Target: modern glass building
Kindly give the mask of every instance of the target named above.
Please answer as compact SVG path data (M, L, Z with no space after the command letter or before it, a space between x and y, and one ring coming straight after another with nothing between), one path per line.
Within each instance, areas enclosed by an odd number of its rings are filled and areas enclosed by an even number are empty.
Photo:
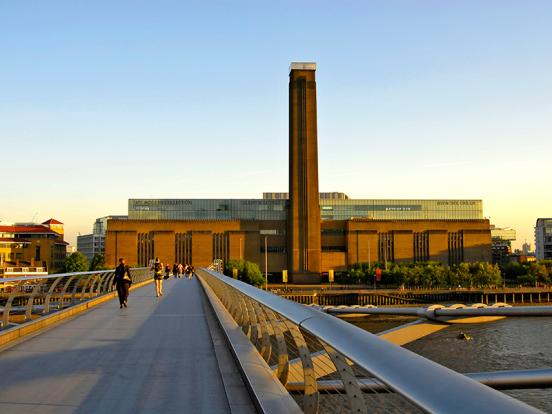
M509 228L498 228L491 224L490 228L492 244L491 246L493 259L493 263L501 264L505 264L509 263L510 259L510 255L512 251L511 246L511 242L516 240L516 230Z
M538 218L536 222L535 231L536 255L537 260L552 259L552 218Z
M287 220L287 199L280 195L286 193L265 193L263 199L129 199L128 218L142 220ZM482 200L361 200L349 199L345 197L335 198L320 198L321 220L328 220L371 219L378 220L458 220L483 219ZM274 195L278 194L277 198L266 198L268 194Z
M108 220L125 220L129 217L125 215L112 215L108 216L97 218L93 225L93 233L91 234L77 236L77 250L85 255L91 262L93 258L96 254L105 255L105 243L107 228L107 224Z
M358 218L380 220L434 220L483 219L482 200L376 200L346 199L342 200L330 199L320 199L321 220L345 220Z
M129 199L128 218L132 220L287 220L287 200L241 199Z

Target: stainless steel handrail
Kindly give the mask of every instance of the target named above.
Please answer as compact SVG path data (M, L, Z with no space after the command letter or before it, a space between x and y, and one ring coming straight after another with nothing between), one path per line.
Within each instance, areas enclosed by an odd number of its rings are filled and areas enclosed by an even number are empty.
M515 399L481 384L445 367L398 346L392 344L346 322L314 309L298 304L210 270L203 269L198 275L205 278L207 283L217 281L287 319L309 334L321 340L343 356L368 372L391 389L422 409L429 412L442 413L461 413L470 412L487 413L506 412L529 413L540 411ZM244 311L255 314L254 310Z
M65 273L48 275L26 276L7 278L0 278L0 287L3 291L0 295L0 330L16 325L33 320L33 312L36 318L71 306L103 295L113 290L112 284L115 274L114 270L100 270L100 271ZM132 268L130 272L133 282L141 282L151 277L151 272L149 268Z
M87 275L100 274L108 272L114 272L114 269L108 269L104 270L80 272L60 273L44 275L33 275L23 276L4 278L0 278L0 284L5 283L19 281L38 280L56 278L68 276L76 276ZM133 270L143 269L147 268L131 268L131 274Z

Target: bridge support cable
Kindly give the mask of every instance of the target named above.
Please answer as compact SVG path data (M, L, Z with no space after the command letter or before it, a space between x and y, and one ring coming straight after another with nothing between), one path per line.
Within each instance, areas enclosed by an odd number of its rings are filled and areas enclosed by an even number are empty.
M492 389L469 378L393 344L337 318L315 309L289 301L208 269L200 269L197 273L204 287L209 287L232 316L233 320L248 335L250 344L256 349L260 359L270 368L272 374L291 394L304 412L315 413L356 412L444 412L448 413L473 412L483 413L506 412L530 413L539 411L511 397ZM267 334L271 352L267 355Z

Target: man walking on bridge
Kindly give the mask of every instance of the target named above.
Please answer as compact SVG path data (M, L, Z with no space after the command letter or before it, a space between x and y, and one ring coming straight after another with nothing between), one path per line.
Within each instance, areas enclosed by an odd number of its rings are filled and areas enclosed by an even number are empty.
M117 290L120 304L120 308L127 307L127 302L129 293L130 285L132 284L132 280L130 272L129 267L125 262L124 258L119 258L119 264L115 270L114 284L116 285Z

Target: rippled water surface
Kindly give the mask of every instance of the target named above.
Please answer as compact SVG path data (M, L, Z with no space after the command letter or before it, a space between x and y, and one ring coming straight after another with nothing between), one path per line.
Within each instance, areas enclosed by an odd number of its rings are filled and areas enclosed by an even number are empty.
M486 371L545 368L552 368L552 318L544 317L525 317L521 318L509 318L494 322L482 324L456 325L404 346L408 349L443 365L462 373ZM552 413L552 389L507 391L508 394L540 409L548 413ZM405 318L398 320L393 317L351 320L351 322L371 332L378 332L409 321ZM460 340L456 337L461 331L470 335L473 339L469 341Z

